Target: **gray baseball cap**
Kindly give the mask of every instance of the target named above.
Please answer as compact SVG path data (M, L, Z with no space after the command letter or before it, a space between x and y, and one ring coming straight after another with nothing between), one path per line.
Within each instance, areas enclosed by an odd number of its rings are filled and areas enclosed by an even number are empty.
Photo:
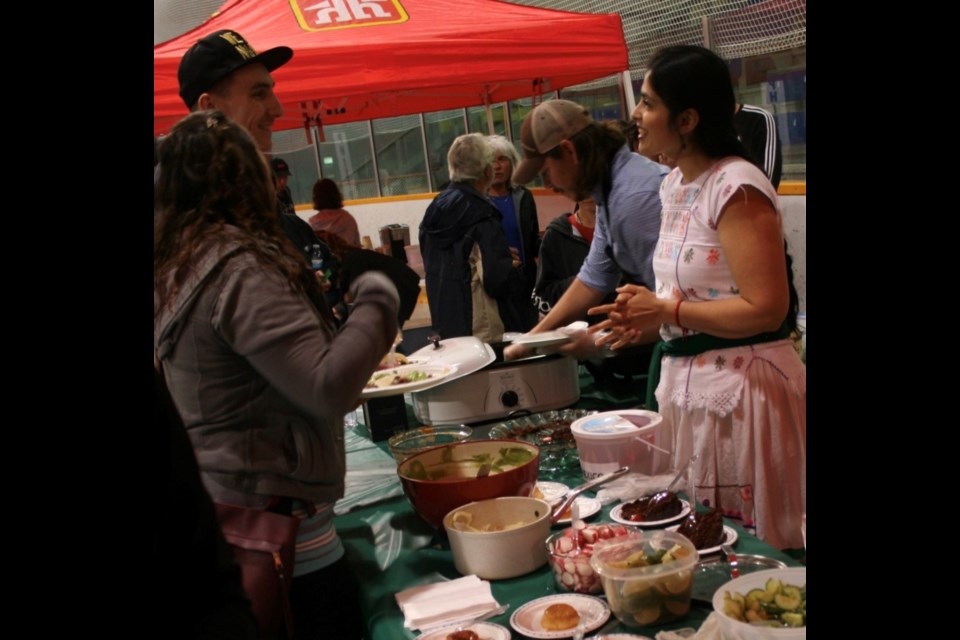
M541 103L524 118L521 127L520 135L524 158L513 173L512 182L521 185L532 181L542 170L546 154L563 142L586 128L593 120L585 107L571 101L558 99Z

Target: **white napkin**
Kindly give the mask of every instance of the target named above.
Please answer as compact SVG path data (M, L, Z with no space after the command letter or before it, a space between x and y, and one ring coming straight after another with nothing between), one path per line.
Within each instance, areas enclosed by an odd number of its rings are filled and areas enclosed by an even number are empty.
M455 580L413 587L397 593L395 597L404 615L404 628L423 630L474 618L499 606L492 595L490 583L480 579L474 574Z
M617 500L628 502L646 495L651 495L666 488L675 476L673 472L653 476L632 472L606 484L597 491L596 498L602 504L608 504ZM682 479L674 489L681 490L686 486Z

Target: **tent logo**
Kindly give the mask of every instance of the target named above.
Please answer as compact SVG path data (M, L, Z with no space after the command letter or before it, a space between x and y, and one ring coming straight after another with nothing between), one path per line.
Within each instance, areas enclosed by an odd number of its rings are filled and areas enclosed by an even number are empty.
M399 0L288 0L301 28L307 31L319 31L400 23L408 21L409 17Z

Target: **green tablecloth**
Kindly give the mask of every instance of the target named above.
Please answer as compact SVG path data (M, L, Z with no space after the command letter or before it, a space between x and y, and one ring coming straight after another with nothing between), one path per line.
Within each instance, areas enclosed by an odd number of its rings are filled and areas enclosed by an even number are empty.
M430 528L413 510L406 498L394 496L365 506L358 506L336 517L335 524L346 548L347 557L361 584L361 605L368 624L370 640L409 640L417 635L403 626L403 616L393 594L412 586L461 577L454 567L449 545L445 538ZM514 639L525 637L510 628L509 616L523 604L540 597L558 593L549 564L532 573L515 579L492 581L492 594L500 604L511 603L511 608L505 613L489 621L509 628ZM731 521L725 522L739 532L735 550L742 554L757 554L781 560L790 566L799 565L794 559L762 542ZM652 637L660 630L699 626L711 611L710 607L694 603L687 617L674 623L639 630L618 624L606 631L632 632ZM363 469L369 469L378 448L356 446L348 455L348 479L352 461L362 455ZM584 481L578 469L554 479L574 487ZM588 523L609 522L612 504L604 507L601 512L588 519ZM388 469L395 464L381 443L379 448L381 469ZM394 486L384 488L384 495L397 492Z

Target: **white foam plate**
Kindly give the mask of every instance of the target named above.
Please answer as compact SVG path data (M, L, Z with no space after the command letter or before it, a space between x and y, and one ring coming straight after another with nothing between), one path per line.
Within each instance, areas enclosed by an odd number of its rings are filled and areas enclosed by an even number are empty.
M429 388L443 383L457 371L456 367L450 366L415 364L410 364L374 372L370 379L383 375L402 374L407 372L420 371L430 374L430 378L407 383L375 388L365 388L360 395L365 399L397 395Z
M527 346L533 348L550 346L571 341L571 336L561 330L554 330L532 334L523 334L514 338L511 343Z
M542 499L552 505L566 494L570 489L568 485L558 482L538 481L536 487L543 495Z
M560 595L547 596L534 600L522 606L514 612L510 619L510 624L513 629L528 637L539 639L551 639L572 637L576 631L576 626L566 630L545 630L540 622L544 612L549 606L559 603L566 603L576 609L584 623L584 632L588 633L601 627L609 618L611 613L607 603L596 597L579 594L558 594Z
M589 497L579 496L575 500L579 510L579 518L583 520L598 513L602 509L602 505L598 500ZM556 524L568 524L572 521L570 517L564 517L557 520Z
M636 521L630 520L622 516L622 510L624 503L619 504L611 510L610 517L616 522L627 525L641 527L656 527L675 522L689 515L690 511L690 506L689 502L681 498L680 501L683 507L679 514L665 519L652 521Z

